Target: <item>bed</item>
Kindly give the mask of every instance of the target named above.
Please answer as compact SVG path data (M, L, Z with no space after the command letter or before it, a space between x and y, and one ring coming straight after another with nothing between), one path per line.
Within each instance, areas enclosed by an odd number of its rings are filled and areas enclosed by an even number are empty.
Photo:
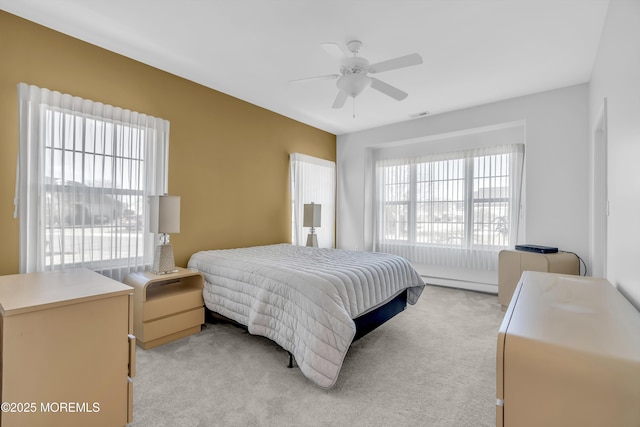
M424 287L424 282L406 259L389 254L306 247L287 244L278 244L246 248L202 251L191 256L187 267L203 272L205 280L203 295L207 309L247 327L249 333L264 336L274 341L291 354L304 375L324 389L334 386L346 354L353 340L373 329L381 322L402 311L407 303L415 305Z

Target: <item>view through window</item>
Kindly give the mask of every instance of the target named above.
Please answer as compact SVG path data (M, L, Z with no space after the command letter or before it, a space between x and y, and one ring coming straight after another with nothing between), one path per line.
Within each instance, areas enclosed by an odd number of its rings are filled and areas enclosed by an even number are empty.
M463 256L465 251L498 251L511 245L512 233L517 233L522 156L518 145L493 148L489 150L477 150L433 156L425 156L403 160L378 160L377 165L378 223L377 249L404 255L408 254L402 247L416 247L411 256L420 259L422 253L438 254L437 249L453 249Z
M144 188L145 162L143 142L145 130L114 122L48 109L43 117L45 148L45 222L44 233L46 242L45 265L50 266L81 264L90 266L93 261L110 262L117 266L119 260L144 256L143 237L145 212Z

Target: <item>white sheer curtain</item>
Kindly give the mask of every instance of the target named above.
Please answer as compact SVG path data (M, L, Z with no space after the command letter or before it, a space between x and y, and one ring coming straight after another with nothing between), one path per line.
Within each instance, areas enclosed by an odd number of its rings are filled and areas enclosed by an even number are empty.
M524 148L523 144L507 145L399 159L382 159L376 161L376 177L374 250L402 255L415 263L481 270L497 270L498 251L516 245L519 226Z
M147 213L149 195L164 194L167 188L169 129L168 121L20 82L18 86L19 102L19 145L14 216L20 220L20 273L76 267L86 267L116 279L122 279L128 272L143 269L152 263L154 239L148 228Z
M336 171L335 162L322 159L298 153L291 153L290 158L290 183L292 210L292 243L296 245L305 245L309 229L303 227L303 212L304 204L314 203L321 204L321 227L315 229L319 247L332 248L335 244L335 201Z

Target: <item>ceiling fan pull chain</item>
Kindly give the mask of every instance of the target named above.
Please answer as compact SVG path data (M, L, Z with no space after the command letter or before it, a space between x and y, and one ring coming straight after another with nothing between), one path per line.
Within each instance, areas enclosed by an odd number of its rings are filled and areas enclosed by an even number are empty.
M353 97L353 119L357 118L356 117L355 109L356 99L357 98Z

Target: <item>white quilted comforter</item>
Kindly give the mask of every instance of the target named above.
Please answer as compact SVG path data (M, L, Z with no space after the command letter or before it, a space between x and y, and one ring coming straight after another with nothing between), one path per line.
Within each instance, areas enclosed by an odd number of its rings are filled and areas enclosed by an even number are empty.
M304 375L322 387L329 388L335 384L346 353L354 337L356 329L352 319L386 302L408 287L408 302L414 305L423 290L424 282L406 259L390 254L314 248L284 244L237 249L203 251L195 254L189 259L188 267L202 272L205 278L204 301L209 309L247 326L250 333L267 337L294 355L296 361Z

